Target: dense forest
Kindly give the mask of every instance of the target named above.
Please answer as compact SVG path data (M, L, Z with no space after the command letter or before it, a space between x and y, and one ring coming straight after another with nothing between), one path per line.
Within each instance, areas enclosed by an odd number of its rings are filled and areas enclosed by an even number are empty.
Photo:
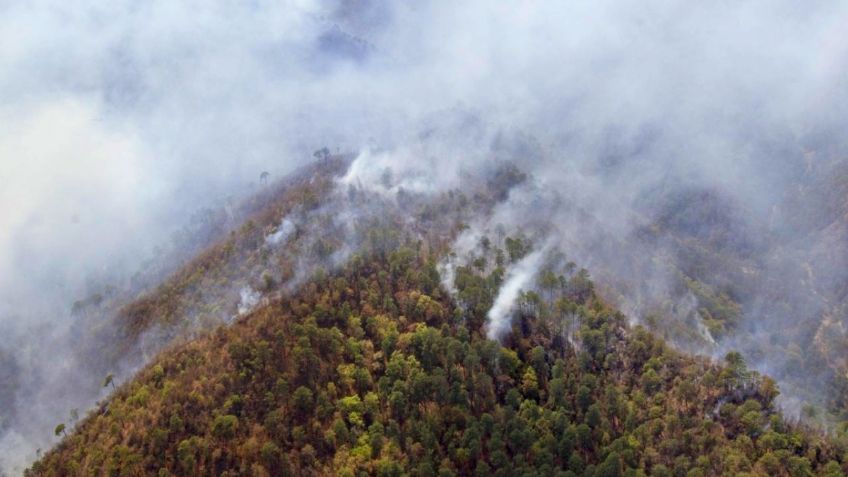
M261 209L243 228L212 248L155 292L123 310L124 339L167 324L187 332L73 426L57 422L56 434L63 438L25 473L29 476L90 475L168 475L592 476L845 475L847 444L781 415L774 402L780 391L774 381L748 369L740 353L729 352L720 363L679 353L646 328L628 325L625 316L600 296L588 272L567 259L568 250L537 251L533 239L517 231L480 239L469 256L455 256L450 245L468 217L497 202L526 176L506 165L469 189L472 198L454 191L427 202L405 193L396 201L382 202L354 188L331 193L326 181L305 181L289 189L286 201ZM238 265L246 268L263 297L228 324L197 322L190 295L219 282L226 291L227 271ZM519 293L509 330L497 339L488 339L489 313L510 269L532 252L542 253L539 276ZM303 212L304 219L282 248L273 250L263 238L280 230L272 225L295 210ZM328 218L338 213L340 199L358 214L344 227Z
M358 0L83 2L0 1L0 477L184 475L327 476L832 476L848 474L848 50L848 0L641 1Z

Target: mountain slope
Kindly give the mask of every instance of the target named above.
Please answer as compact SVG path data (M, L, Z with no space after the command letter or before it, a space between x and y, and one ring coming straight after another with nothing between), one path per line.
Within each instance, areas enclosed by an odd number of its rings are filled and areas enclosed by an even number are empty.
M350 230L328 223L321 229L327 258L352 243L343 261L322 261L291 290L271 293L232 324L167 349L84 420L28 471L27 475L584 475L842 475L844 445L784 420L772 403L778 392L773 381L747 370L739 355L731 352L722 366L675 352L641 328L629 329L623 316L598 297L587 274L552 251L543 255L540 278L517 295L515 319L500 342L486 339L492 306L516 266L532 251L532 242L520 235L481 238L478 252L468 257L450 256L451 244L467 215L468 199L454 192L429 201L407 195L402 205L350 189L341 198L325 197L332 211L358 211ZM478 208L494 202L519 178L480 185L474 203ZM306 222L321 222L324 213L319 206Z

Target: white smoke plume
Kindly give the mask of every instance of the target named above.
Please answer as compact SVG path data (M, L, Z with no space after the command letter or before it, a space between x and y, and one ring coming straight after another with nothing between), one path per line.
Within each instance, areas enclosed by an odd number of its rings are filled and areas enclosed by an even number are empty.
M274 232L265 237L266 244L273 246L285 242L296 230L295 223L285 217Z
M498 340L510 329L513 307L521 291L531 285L537 273L544 254L544 250L537 250L523 258L508 270L504 281L487 315L486 332L489 339Z
M239 315L243 315L248 313L254 309L259 303L261 298L261 294L249 287L244 287L239 291L240 301L237 308Z

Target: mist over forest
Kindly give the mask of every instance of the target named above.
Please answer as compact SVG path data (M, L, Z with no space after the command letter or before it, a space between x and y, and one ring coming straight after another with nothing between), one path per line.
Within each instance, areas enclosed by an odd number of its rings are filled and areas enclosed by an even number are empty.
M393 214L406 215L410 234L450 249L438 260L441 288L461 304L466 298L453 282L476 260L481 274L498 271L483 336L507 344L517 315L540 309L525 292L536 288L545 302L545 276L591 276L597 296L622 311L627 326L642 326L678 351L719 361L738 351L749 368L778 382L780 412L825 433L844 433L848 415L848 152L844 131L848 125L848 4L836 0L715 2L660 1L416 2L402 5L368 0L253 2L0 2L0 473L18 474L62 439L55 424L73 421L106 401L116 387L104 385L104 375L127 384L166 347L231 324L282 296L295 295L319 273L344 271L372 238L356 226ZM216 245L228 240L242 248L228 257L231 274L180 289L182 305L151 326L145 306L159 311L157 292L191 274ZM305 195L300 205L268 211L292 190ZM488 243L516 256L496 267ZM425 227L415 207L444 210ZM292 261L284 271L263 268L268 256ZM325 251L324 236L342 237Z

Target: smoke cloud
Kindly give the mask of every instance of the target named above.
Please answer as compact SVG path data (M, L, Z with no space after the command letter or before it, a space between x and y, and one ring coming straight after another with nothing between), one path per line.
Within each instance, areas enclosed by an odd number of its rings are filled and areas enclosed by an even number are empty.
M109 285L130 290L129 279L199 207L219 206L258 190L262 170L277 178L311 160L314 149L363 151L348 179L389 197L401 190L425 193L464 187L466 176L507 159L531 174L531 182L511 194L482 226L537 229L602 282L634 322L646 323L650 314L672 314L698 336L677 341L716 355L729 348L743 349L752 366L782 378L798 375L797 360L768 345L783 325L839 330L844 319L846 227L840 225L843 185L833 183L846 149L841 134L848 122L848 5L838 0L717 2L696 5L681 1L416 2L406 5L371 1L139 2L76 3L45 1L0 3L0 274L0 367L19 369L20 382L2 404L0 465L15 471L53 441L50 430L73 407L89 406L101 391L80 391L69 400L43 383L96 381L67 358L61 366L46 356L73 347L71 304ZM703 281L742 303L738 328L722 331L698 310L679 314L670 303L694 292L680 289L681 275ZM529 257L512 271L491 314L496 324L535 268ZM804 394L789 378L780 381L785 394ZM791 297L793 308L773 305L775 296Z

